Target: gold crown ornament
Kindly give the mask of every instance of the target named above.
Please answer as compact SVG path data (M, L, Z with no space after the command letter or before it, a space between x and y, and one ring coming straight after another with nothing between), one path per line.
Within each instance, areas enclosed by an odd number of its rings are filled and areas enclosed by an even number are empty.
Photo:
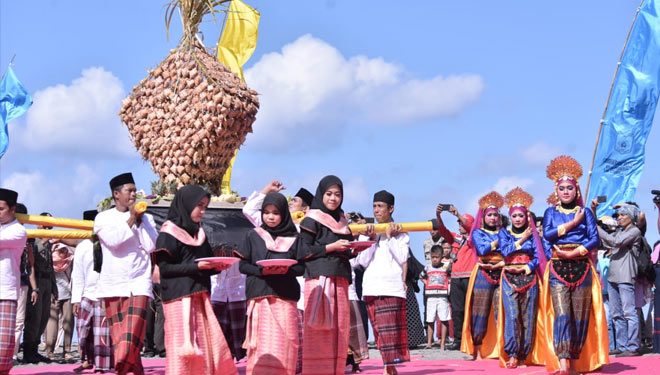
M499 210L504 204L504 199L498 192L492 191L479 199L479 205L481 209L485 209L491 207L495 207Z
M546 170L547 177L555 182L559 180L564 178L568 178L576 181L582 176L583 172L581 165L573 158L569 156L563 155L552 160L548 166Z
M505 201L508 207L511 208L515 206L522 206L529 209L533 203L534 200L532 196L519 187L517 187L505 194Z

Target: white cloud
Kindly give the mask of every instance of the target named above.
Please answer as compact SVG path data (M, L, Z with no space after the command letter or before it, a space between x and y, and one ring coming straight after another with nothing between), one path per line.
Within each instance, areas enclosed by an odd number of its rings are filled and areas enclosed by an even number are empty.
M495 191L499 193L503 196L515 187L519 187L526 190L530 187L534 185L534 180L529 178L514 176L506 176L498 179L492 187L477 194L469 198L465 205L468 207L470 213L477 212L478 206L478 200L483 196L491 191Z
M302 147L300 139L317 139L327 143L341 140L341 130L346 125L363 123L374 124L405 125L445 116L458 114L481 96L484 86L483 80L479 75L469 74L444 77L436 76L429 79L408 79L402 66L377 58L369 58L362 55L346 58L334 47L325 42L310 35L305 35L283 47L282 51L266 54L244 73L249 86L260 92L261 107L254 125L255 133L249 136L247 143L271 150L285 150ZM307 148L315 146L308 143Z
M121 82L116 76L100 67L94 67L83 70L81 76L75 79L68 85L61 84L45 88L35 93L34 103L27 113L26 125L22 132L18 132L24 146L33 151L64 154L68 155L77 154L92 158L112 156L135 156L136 152L129 139L129 134L125 126L120 121L118 114L122 100L126 95Z
M96 203L101 199L95 199L94 187L98 186L98 177L93 168L85 164L80 164L75 167L75 172L70 174L64 173L58 175L56 179L47 177L41 170L34 170L27 172L14 172L3 180L4 187L17 191L19 195L18 201L26 205L30 213L38 214L44 211L51 212L54 216L79 218L84 210L96 208Z
M546 142L542 141L537 141L537 142L523 149L520 153L526 162L537 165L544 165L557 156L561 155L562 151L559 147L550 146Z

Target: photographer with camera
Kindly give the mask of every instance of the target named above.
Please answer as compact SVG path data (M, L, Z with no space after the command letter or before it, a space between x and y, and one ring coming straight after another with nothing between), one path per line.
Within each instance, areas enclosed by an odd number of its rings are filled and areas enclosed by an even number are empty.
M474 217L469 214L460 214L454 205L440 204L436 207L436 216L438 231L443 238L452 246L451 256L453 260L452 271L450 278L450 293L451 319L453 324L454 336L454 343L447 347L448 350L459 350L461 345L463 324L465 312L465 304L470 275L476 263L473 254L475 251L473 243L468 238L474 222ZM456 217L459 227L459 233L450 232L445 226L441 217L442 212L448 212Z
M610 309L615 330L616 349L609 354L615 354L619 357L641 356L639 331L640 327L637 312L635 308L635 287L637 276L637 257L639 256L643 241L641 232L637 227L640 211L636 206L627 204L616 209L614 216L620 229L610 234L599 225L598 232L603 247L610 249L611 253L609 273L607 279L609 283L608 290ZM591 203L591 207L594 212L601 202L595 198Z

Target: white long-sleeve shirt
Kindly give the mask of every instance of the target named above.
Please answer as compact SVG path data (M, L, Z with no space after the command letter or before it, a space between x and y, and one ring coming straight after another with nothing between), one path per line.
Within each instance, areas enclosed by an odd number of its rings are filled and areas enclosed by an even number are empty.
M409 237L407 233L401 233L396 236L389 239L383 234L378 236L376 243L368 249L363 251L356 257L358 264L366 268L363 279L363 300L365 296L390 296L406 298L403 275L403 268L409 256ZM360 240L368 240L367 236L360 236Z
M154 251L157 235L156 226L152 216L148 214L143 214L140 226L134 225L130 228L127 223L131 211L121 212L115 208L97 214L94 225L94 232L98 237L102 246L103 262L97 285L98 298L113 297L128 297L132 295L141 295L153 298L152 290L151 267L150 253Z
M359 299L356 291L355 282L355 277L356 277L354 269L358 266L357 258L353 258L349 260L351 267L352 281L348 288L348 295L349 301L359 301Z
M230 268L219 273L211 276L211 302L228 302L245 301L246 299L245 293L246 281L246 275L239 272L239 262L235 262Z
M259 227L262 223L261 214L261 208L266 195L255 190L248 198L242 210L245 217L252 222L255 227ZM296 278L300 286L300 297L297 303L297 308L302 311L304 311L304 276L298 276ZM300 231L299 223L294 223L299 233Z
M79 243L75 249L72 274L72 278L71 303L80 303L83 297L93 301L98 301L97 286L99 275L93 268L93 244L91 240L87 239Z
M0 300L18 300L20 293L20 267L21 257L27 241L27 235L24 227L16 220L0 226Z

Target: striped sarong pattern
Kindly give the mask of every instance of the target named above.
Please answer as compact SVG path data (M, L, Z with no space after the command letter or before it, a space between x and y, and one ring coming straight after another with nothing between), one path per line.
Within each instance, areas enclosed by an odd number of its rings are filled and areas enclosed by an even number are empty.
M345 374L350 324L350 316L348 294L349 281L341 277L321 277L306 279L305 284L305 321L303 345L303 375L341 375ZM319 311L317 307L323 305L326 310L323 315L326 320L326 326L312 324L314 311Z
M208 292L194 294L175 300L163 303L163 311L165 319L165 344L167 352L166 375L234 375L238 374L228 346L219 324L214 314ZM198 354L192 357L183 356L180 350L184 345L185 340L184 331L184 307L183 298L190 298L190 332L192 336L192 343Z
M112 341L108 324L105 313L104 305L102 301L93 301L85 297L83 297L80 303L78 316L76 320L81 361L87 361L96 367L96 370L110 370L113 366L114 358L112 346Z
M140 353L142 346L146 328L146 310L149 297L145 296L136 296L132 295L129 297L112 297L104 299L106 314L109 324L114 353L115 363L114 365L116 374L122 375L132 372L136 375L143 375L144 371L141 360Z
M15 344L15 331L17 307L17 300L0 300L0 374L8 374L13 365L12 361Z
M282 374L295 375L299 344L298 329L298 313L296 301L288 300L272 296L248 300L248 320L246 338L244 345L248 352L247 369L246 375L278 375Z
M365 296L369 318L372 324L375 340L385 365L394 365L410 361L410 355L408 345L408 341L406 319L406 299L397 297L383 296Z
M246 329L246 321L247 303L244 299L243 301L222 302L213 301L212 304L215 315L219 323L232 355L236 360L240 360L246 356L246 351L242 346L245 339Z
M349 349L353 356L354 361L357 365L364 360L369 358L369 354L367 340L359 307L359 302L351 300L350 303L350 324L349 345Z

